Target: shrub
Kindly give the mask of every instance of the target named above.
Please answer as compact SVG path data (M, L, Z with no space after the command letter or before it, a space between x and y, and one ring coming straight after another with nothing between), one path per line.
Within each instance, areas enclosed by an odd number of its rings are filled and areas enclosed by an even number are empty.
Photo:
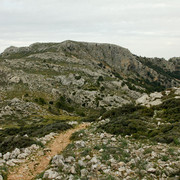
M67 102L65 97L63 96L61 96L58 101L57 101L55 105L56 107L56 108L65 110L69 112L73 112L74 111L74 107L70 106L68 102ZM71 101L70 99L69 101Z
M7 137L6 137L2 143L0 145L0 151L3 153L10 152L16 148L24 148L32 145L33 144L37 144L39 145L40 143L36 141L31 138L22 136L9 136Z
M46 102L43 98L39 97L41 98L36 98L34 101L39 104L41 105L45 105L46 103Z

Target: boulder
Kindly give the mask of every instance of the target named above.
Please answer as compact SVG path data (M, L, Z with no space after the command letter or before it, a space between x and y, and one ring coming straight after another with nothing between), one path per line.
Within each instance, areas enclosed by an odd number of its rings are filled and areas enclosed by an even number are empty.
M85 147L85 145L86 145L84 141L76 141L76 145L79 147Z
M11 156L11 158L16 158L20 153L20 149L16 148L12 151Z
M1 174L0 176L0 180L3 180L3 178Z
M78 164L82 167L85 167L86 165L82 160L78 160Z
M66 163L70 163L75 161L75 158L71 156L70 156L66 158L65 161Z
M9 153L8 151L7 153L3 155L3 159L5 160L9 160L11 155L10 151Z
M90 162L95 164L99 162L98 161L96 157L93 157Z
M45 172L43 176L44 179L55 179L60 175L55 171L54 171L51 169L50 169L46 171Z
M56 166L60 167L64 166L64 157L61 155L55 155L52 160L52 164L56 165Z
M88 175L88 171L86 169L82 169L81 172L81 177L86 177Z
M18 155L17 158L20 159L24 159L29 155L26 153L22 153Z
M155 173L156 171L156 169L154 168L150 168L146 171L150 173Z
M177 88L174 93L176 95L180 95L180 88Z
M146 104L149 99L149 96L146 94L144 94L144 95L136 100L136 103L139 104Z
M6 162L6 166L7 165L12 167L15 166L15 162L14 164L13 160L10 160Z
M13 83L19 83L21 81L20 77L16 76L15 76L11 78L10 79L9 81Z
M76 171L74 166L72 166L70 170L70 171L72 174L76 174Z

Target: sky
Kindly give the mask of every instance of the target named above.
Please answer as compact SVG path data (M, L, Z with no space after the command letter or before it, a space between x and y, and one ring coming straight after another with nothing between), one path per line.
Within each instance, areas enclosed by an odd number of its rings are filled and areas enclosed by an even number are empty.
M4 51L4 49L10 46L27 46L36 42L61 42L65 40L72 40L92 42L116 44L129 49L134 54L149 57L161 57L168 59L171 57L180 57L180 0L97 0L0 0L0 53Z

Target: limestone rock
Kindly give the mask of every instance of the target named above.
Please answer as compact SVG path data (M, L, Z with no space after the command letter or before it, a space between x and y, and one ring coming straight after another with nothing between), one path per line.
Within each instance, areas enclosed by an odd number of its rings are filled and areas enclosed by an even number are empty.
M85 169L81 169L81 177L86 177L88 173L89 172Z
M16 158L20 153L20 149L16 148L15 147L15 151L14 149L11 154L11 158Z
M52 160L52 164L54 164L59 167L65 166L64 165L64 157L61 155L55 155Z
M149 168L147 171L147 172L154 173L156 172L156 169L154 168Z
M3 155L3 159L5 160L9 160L11 155L10 151L9 153L8 151L7 153Z
M57 176L58 178L59 174L55 171L54 171L51 169L50 169L46 171L45 172L43 176L43 178L54 179L56 179Z

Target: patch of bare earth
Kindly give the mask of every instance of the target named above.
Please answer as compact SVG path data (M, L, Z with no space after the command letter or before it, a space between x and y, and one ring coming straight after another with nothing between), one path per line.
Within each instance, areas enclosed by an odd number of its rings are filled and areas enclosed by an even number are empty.
M31 161L33 160L25 161L27 162L21 164L17 167L14 168L10 170L8 177L8 180L30 180L32 179L42 172L46 169L49 163L49 162L54 155L58 154L65 149L65 148L70 142L70 138L72 134L76 131L86 128L89 125L87 124L80 124L80 125L73 129L67 130L67 131L60 134L53 140L53 142L48 145L48 147L49 151L44 154L46 155L41 155L41 156L37 153L38 154L34 157L32 158L35 160Z

